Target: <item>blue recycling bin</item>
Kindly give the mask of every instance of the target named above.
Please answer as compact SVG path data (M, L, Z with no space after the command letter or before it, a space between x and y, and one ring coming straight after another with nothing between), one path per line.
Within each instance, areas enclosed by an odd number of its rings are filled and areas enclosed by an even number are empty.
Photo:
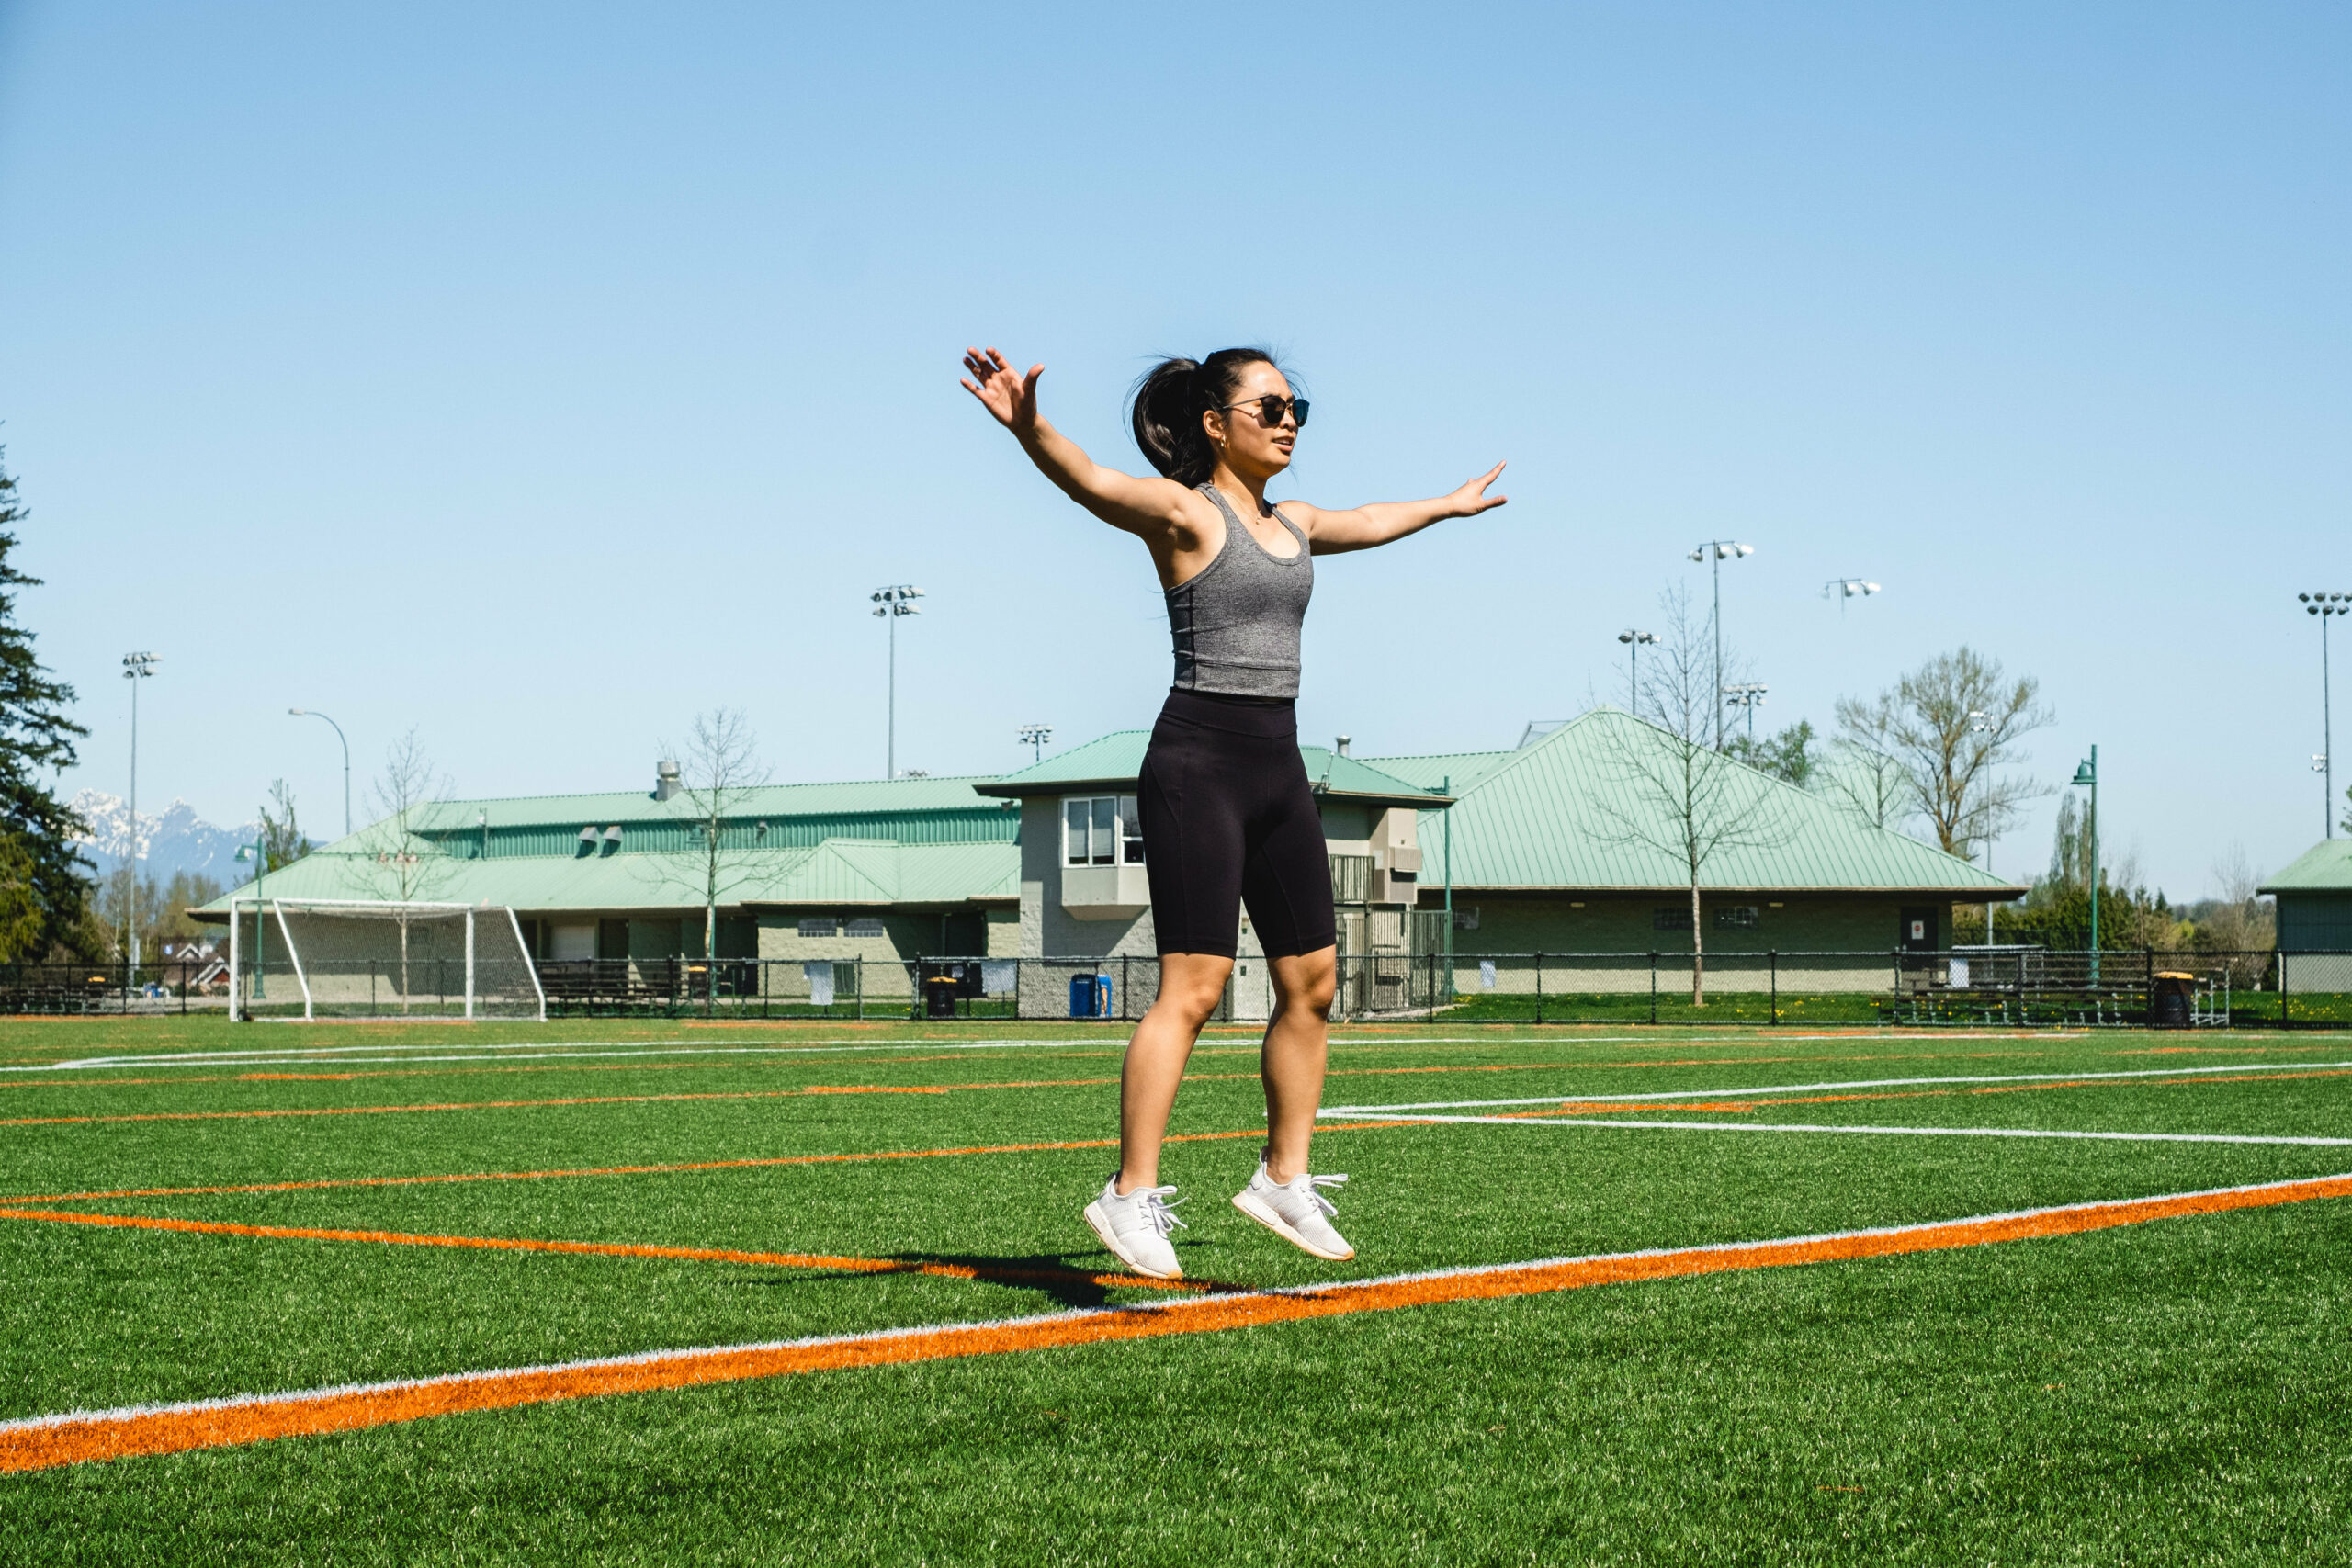
M1112 1013L1113 984L1107 976L1081 975L1071 977L1069 993L1069 1016L1073 1019L1106 1018Z

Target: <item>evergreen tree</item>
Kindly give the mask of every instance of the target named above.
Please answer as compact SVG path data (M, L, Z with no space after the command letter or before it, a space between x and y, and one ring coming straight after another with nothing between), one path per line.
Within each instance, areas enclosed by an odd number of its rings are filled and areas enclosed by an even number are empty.
M18 541L13 528L28 515L18 498L15 479L0 465L0 833L23 854L33 899L40 910L40 933L26 956L40 956L57 943L76 949L85 942L90 930L84 917L90 887L74 838L85 826L44 781L76 761L74 742L88 732L65 715L75 695L71 686L54 680L35 656L32 634L16 622L17 591L40 582L17 570L8 559Z

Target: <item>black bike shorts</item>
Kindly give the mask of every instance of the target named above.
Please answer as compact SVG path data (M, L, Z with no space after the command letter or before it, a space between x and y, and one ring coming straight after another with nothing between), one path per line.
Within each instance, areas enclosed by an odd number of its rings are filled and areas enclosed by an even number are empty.
M1336 944L1336 931L1325 836L1297 744L1295 708L1288 703L1252 702L1172 689L1151 735L1138 780L1138 802L1158 952L1236 956L1240 907L1246 905L1267 957L1295 956Z

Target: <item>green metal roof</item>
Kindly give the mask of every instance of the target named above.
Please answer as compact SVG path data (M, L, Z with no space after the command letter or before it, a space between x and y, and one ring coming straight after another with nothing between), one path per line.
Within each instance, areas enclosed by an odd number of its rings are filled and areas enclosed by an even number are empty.
M2270 878L2256 890L2262 894L2352 891L2352 840L2327 840L2316 844Z
M988 807L975 793L973 776L763 785L741 793L726 813L730 819L968 809ZM599 826L694 818L697 812L689 795L659 802L649 790L460 800L438 802L420 814L418 829L431 833L476 829L484 813L491 828L547 825Z
M1013 796L1058 794L1080 788L1134 788L1151 734L1148 729L1114 732L976 788L982 795ZM1374 766L1321 747L1299 747L1306 771L1317 794L1376 803L1442 807L1448 799Z
M1519 754L1511 750L1416 756L1367 758L1366 762L1408 784L1433 791L1449 787L1458 795L1476 786L1480 779Z
M734 859L722 901L726 906L953 904L1018 899L1019 849L1010 842L906 844L885 840L831 840L814 847L752 852ZM510 907L525 911L597 910L700 908L701 862L691 854L625 852L576 858L550 856L437 860L413 895L420 900ZM314 852L267 877L264 893L275 899L386 899L397 895L379 880L375 858L328 849ZM252 899L253 885L248 883L194 912L225 919L230 897Z
M1670 821L1661 802L1648 796L1629 771L1628 759L1667 746L1666 732L1617 709L1595 709L1518 751L1375 761L1382 769L1408 777L1454 773L1458 802L1452 809L1452 880L1456 889L1667 889L1689 886L1680 858L1628 838L1627 819L1641 825L1649 839L1671 839ZM2026 889L1906 836L1861 821L1832 801L1732 762L1726 799L1767 814L1775 825L1768 845L1721 848L1702 868L1702 886L1724 890L1871 890L1977 898L2021 897ZM1443 818L1431 814L1419 824L1424 887L1443 879ZM1488 763L1465 786L1457 767L1473 761Z

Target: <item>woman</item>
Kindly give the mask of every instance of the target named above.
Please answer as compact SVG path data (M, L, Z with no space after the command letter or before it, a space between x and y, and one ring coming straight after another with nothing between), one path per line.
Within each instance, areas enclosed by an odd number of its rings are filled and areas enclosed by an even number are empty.
M1385 545L1445 518L1475 515L1506 502L1485 494L1503 465L1441 499L1336 510L1264 500L1266 483L1287 468L1309 409L1269 355L1249 347L1161 362L1136 387L1131 413L1135 438L1159 478L1139 478L1100 466L1038 414L1039 364L1019 377L996 349L967 351L964 386L1012 433L1041 471L1082 507L1147 544L1166 594L1175 647L1175 679L1139 772L1138 800L1160 971L1159 995L1132 1036L1122 1074L1120 1170L1084 1212L1096 1235L1134 1271L1155 1278L1178 1279L1170 1187L1158 1183L1160 1145L1191 1049L1222 995L1236 955L1239 906L1247 905L1272 975L1276 1000L1261 1055L1271 1134L1257 1171L1233 1202L1243 1213L1315 1257L1345 1261L1354 1253L1329 1222L1337 1208L1319 1191L1347 1178L1309 1175L1306 1156L1325 1073L1337 954L1326 845L1295 738L1300 628L1313 584L1312 557Z

